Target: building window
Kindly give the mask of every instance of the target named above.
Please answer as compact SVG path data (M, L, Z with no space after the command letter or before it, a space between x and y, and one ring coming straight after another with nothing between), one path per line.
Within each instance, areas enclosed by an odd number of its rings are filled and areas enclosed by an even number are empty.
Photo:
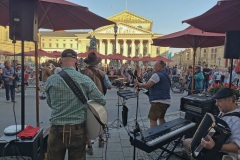
M206 49L204 49L204 53L207 53Z
M215 48L215 53L217 53L217 48Z
M52 46L51 42L50 44L49 42L49 48L53 47Z
M70 48L72 49L73 48L73 44L70 44Z
M214 49L212 47L211 52L212 53L214 53Z
M56 48L59 48L59 44L57 42L56 44Z
M214 58L214 56L215 55L211 54L211 58Z
M42 48L46 47L45 46L44 42L43 44L42 42Z
M64 42L63 47L64 48L66 48L66 44Z

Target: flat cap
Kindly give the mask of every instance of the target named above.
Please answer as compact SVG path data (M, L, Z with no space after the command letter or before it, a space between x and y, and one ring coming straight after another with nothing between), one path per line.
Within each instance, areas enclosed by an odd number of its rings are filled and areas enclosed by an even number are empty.
M217 91L212 97L214 99L221 99L230 97L234 95L233 90L229 88L224 88L222 89Z

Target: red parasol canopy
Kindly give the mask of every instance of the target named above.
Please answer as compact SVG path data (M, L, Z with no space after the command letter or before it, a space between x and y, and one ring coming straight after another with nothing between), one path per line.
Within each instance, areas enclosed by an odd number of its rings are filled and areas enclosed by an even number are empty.
M129 60L129 58L124 56L120 54L111 54L107 55L108 60L109 59L118 60Z
M38 49L37 52L38 52L38 56L41 57L48 56L47 52L41 49ZM35 51L30 51L28 52L24 53L29 56L35 56Z
M219 1L216 5L206 12L199 16L189 19L182 21L185 23L187 23L191 25L204 31L211 32L220 33L224 33L227 31L236 30L240 30L240 23L239 19L240 11L240 1L238 0L227 0L223 1Z
M194 70L195 65L196 49L199 47L207 47L220 46L224 44L225 36L224 34L213 33L207 32L203 32L200 30L192 26L189 27L181 31L170 34L154 39L153 40L153 45L160 46L176 48L193 48L193 73L195 72L195 68ZM193 91L194 82L193 75L192 78L192 89Z
M202 47L200 48L207 47L220 46L224 44L225 36L225 34L212 33L208 32L203 32L200 30L192 26L189 26L189 27L181 31L170 34L153 39L153 45L160 46L170 47L179 48L195 48Z
M88 55L88 53L86 52L84 53L80 53L79 52L78 57L87 57Z
M9 56L9 55L13 55L11 52L3 51L4 52L0 52L0 55Z
M82 29L96 29L102 26L114 24L114 22L110 21L95 14L88 10L88 8L63 0L38 0L38 22L39 28L49 29L56 30ZM1 17L0 21L0 25L6 26L9 25L9 0L1 0L0 3L0 13Z
M155 61L154 58L148 56L140 58L140 61L147 61L145 62L151 61Z
M80 57L87 57L89 53L93 52L98 56L96 57L100 57L102 59L107 59L107 56L104 55L94 50L90 50L82 54L77 55Z
M51 56L57 58L57 57L61 57L61 55L62 53L58 51L54 51L51 53L49 53Z
M173 62L173 60L168 59L159 55L153 59L156 60L162 60L164 62Z
M136 56L135 56L131 58L129 58L129 60L136 61L140 61L140 58Z

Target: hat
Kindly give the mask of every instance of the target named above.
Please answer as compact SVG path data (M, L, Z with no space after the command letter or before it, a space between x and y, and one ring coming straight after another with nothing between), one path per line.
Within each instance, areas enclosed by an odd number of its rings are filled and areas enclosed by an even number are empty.
M201 69L201 67L199 66L195 66L195 69Z
M229 88L224 88L222 89L217 91L212 97L214 99L221 99L230 97L234 95L233 90Z
M67 49L63 51L61 55L61 58L65 58L68 57L77 59L77 54L74 50L70 49Z
M92 65L96 65L100 63L102 59L98 57L97 57L96 53L92 52L91 51L88 55L88 57L84 59L84 62L87 64Z

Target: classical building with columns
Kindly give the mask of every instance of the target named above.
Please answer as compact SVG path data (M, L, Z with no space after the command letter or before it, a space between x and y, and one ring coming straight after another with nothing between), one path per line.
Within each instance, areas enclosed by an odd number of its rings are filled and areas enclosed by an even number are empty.
M157 34L152 32L152 28L153 22L147 19L126 10L110 17L108 19L115 22L117 26L116 39L116 52L125 56L130 57L139 56L137 57L151 56L153 57L159 55L166 57L168 56L168 47L152 46L152 39L161 36L161 34ZM104 26L95 30L87 32L64 32L66 31L59 32L52 32L40 31L40 48L49 52L54 51L61 51L67 48L71 48L79 53L83 53L89 50L91 38L96 37L96 51L102 54L106 55L114 53L115 39L114 25L110 25L108 26Z
M152 39L161 36L161 34L157 34L152 32L152 27L153 23L152 21L135 14L126 10L110 17L108 19L116 23L117 27L116 38L116 52L125 56L130 57L138 56L139 57L163 55L161 56L167 57L168 53L168 47L164 47L152 46ZM96 48L99 53L106 55L114 53L115 39L114 24L109 26L105 26L97 29L88 33L77 34L79 45L80 46L79 51L84 53L88 49L89 45L89 38L94 36L97 40L97 44Z

